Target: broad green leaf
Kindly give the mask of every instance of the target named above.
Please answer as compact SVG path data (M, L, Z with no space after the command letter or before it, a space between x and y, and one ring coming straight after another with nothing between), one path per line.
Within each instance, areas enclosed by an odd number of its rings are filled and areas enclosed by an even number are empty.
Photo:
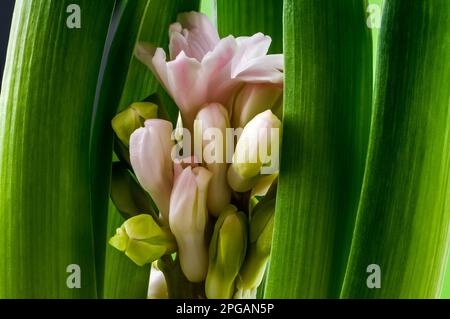
M362 179L370 124L372 80L372 43L370 32L365 23L366 2L362 0L334 1L323 0L286 0L284 7L284 30L285 80L282 154L277 197L271 261L267 280L265 298L317 298L338 297L345 271Z
M157 91L172 120L178 111L168 95L161 94L161 89L156 79L148 68L136 59L133 55L134 46L137 40L149 42L156 46L167 49L168 43L168 29L170 24L176 21L177 13L199 9L199 0L176 0L172 1L162 0L147 0L146 6L139 19L136 18L128 22L138 28L136 33L130 35L125 32L124 37L116 41L132 41L133 45L127 47L126 51L116 52L122 56L126 57L121 67L126 67L126 75L124 84L120 92L120 97L116 101L120 101L114 110L122 110L134 102L142 101ZM146 298L150 270L150 266L138 267L124 255L107 244L106 251L104 293L104 298ZM122 225L124 220L110 201L108 213L108 224L106 238L113 236L116 229ZM135 1L130 0L129 5L132 11ZM111 152L109 152L109 162L111 161Z
M217 7L217 24L220 36L225 37L231 34L235 36L249 36L261 32L272 37L272 42L269 53L282 53L283 48L282 17L283 0L277 0L215 0L212 5Z
M89 133L94 99L104 45L115 1L77 0L78 7L67 7L74 1L54 1L17 0L15 6L6 64L0 99L0 255L0 298L88 298L97 297L94 259L89 166ZM77 8L81 9L80 28L69 28L77 17ZM81 272L79 289L67 284L77 284L77 265Z
M421 1L390 0L385 2L379 47L373 126L371 133L367 165L350 258L342 292L343 298L434 298L439 297L443 279L449 241L450 208L450 93L448 86L450 79L450 2L446 0ZM373 278L369 276L368 265L377 264L381 271L381 288L369 288Z
M91 130L90 155L91 159L92 197L91 205L93 214L97 280L99 297L103 296L103 277L104 277L107 218L111 173L111 167L113 143L113 135L111 121L117 111L122 89L125 83L130 58L134 49L135 41L140 26L140 22L148 1L144 0L135 1L123 0L117 8L110 31L104 54L104 69L103 76L99 83L100 88L98 98L95 105Z

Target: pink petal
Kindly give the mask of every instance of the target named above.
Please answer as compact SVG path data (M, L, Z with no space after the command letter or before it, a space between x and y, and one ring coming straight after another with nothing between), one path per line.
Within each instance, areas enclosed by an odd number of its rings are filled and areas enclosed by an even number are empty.
M180 22L183 28L190 30L198 30L201 34L206 43L208 43L211 50L215 47L220 40L216 27L213 25L207 16L198 12L193 11L179 14L176 21Z
M213 51L205 55L205 56L202 62L204 83L208 85L208 99L204 102L208 103L217 102L225 105L232 94L233 89L239 84L237 81L231 78L231 63L236 52L237 46L235 39L231 36L229 36L221 40Z
M189 129L193 122L196 114L206 99L207 87L206 83L201 74L202 69L202 65L195 59L187 57L185 53L181 52L174 61L169 62L166 66L167 70L168 86L168 90L176 103L179 107L182 115L184 125Z
M216 29L206 15L196 12L191 12L187 13L178 14L178 22L171 25L169 30L170 38L170 44L169 46L172 60L182 51L188 56L196 59L200 62L206 54L214 49L220 39Z
M271 38L261 33L258 33L250 37L240 37L236 39L238 46L237 51L233 60L232 68L233 72L232 74L236 74L242 72L246 67L247 63L253 59L266 55L270 46L271 42Z
M244 68L239 72L235 70L231 77L245 82L256 83L268 83L281 84L283 83L284 75L283 71L284 69L284 62L282 53L275 55L268 55L259 57L247 62Z
M136 58L148 67L153 70L153 65L152 60L157 50L155 47L148 43L144 42L138 42L136 45L135 50L135 54Z
M130 159L133 169L140 184L151 196L158 208L162 216L168 221L169 205L173 179L173 168L171 156L171 151L174 144L171 138L172 130L172 124L167 121L159 119L153 119L145 121L145 127L137 129L131 136L130 141Z

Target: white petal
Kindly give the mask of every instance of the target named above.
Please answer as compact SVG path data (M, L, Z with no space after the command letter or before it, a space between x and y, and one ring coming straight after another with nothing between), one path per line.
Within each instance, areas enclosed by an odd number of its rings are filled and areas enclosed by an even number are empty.
M168 299L168 294L167 285L164 274L158 269L152 265L149 282L148 293L148 299Z

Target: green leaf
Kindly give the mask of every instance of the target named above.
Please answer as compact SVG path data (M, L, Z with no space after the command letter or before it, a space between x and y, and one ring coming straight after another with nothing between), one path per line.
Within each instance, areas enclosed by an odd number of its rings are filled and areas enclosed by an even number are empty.
M81 10L81 28L70 29L65 22L71 14L66 12L67 8L74 1L16 1L0 101L0 255L0 298L96 298L96 284L94 258L89 167L89 133L96 87L104 45L115 1L98 1L82 0L76 1ZM66 270L70 264L79 265L81 272L81 289L71 289L65 284L70 274Z
M286 0L284 8L284 31L285 81L282 153L277 197L271 261L267 280L265 298L317 298L338 297L345 270L362 179L370 123L372 80L372 52L370 32L365 23L365 0L336 1L322 0Z
M138 32L131 35L124 31L124 38L116 41L132 41L133 45L126 50L115 53L128 58L122 63L126 68L126 75L123 87L120 91L120 97L117 110L121 110L127 107L133 102L142 101L154 93L159 92L160 87L156 79L148 68L136 59L133 55L134 44L138 41L145 41L167 49L168 43L168 29L170 24L176 21L177 13L199 9L199 0L176 0L172 1L162 0L148 0L141 18L130 20L134 28L138 27ZM150 270L150 266L138 267L123 254L106 244L106 253L104 291L104 298L146 298ZM105 239L111 237L124 221L120 214L110 201L108 213L108 225ZM170 103L170 98L159 94L168 113L172 116L177 113L176 106ZM133 10L135 1L129 1L130 10ZM133 27L129 24L128 28Z
M91 202L93 215L97 278L98 284L98 296L103 297L103 282L105 262L105 251L107 232L107 214L108 210L113 142L113 134L111 121L116 113L122 90L124 86L128 68L128 64L133 53L135 42L143 13L148 0L131 1L125 0L120 2L115 14L115 23L111 27L109 37L105 47L104 58L104 69L103 76L99 83L100 89L98 97L94 106L94 111L91 128L90 148L92 191Z
M380 41L373 123L366 170L353 243L342 294L346 298L436 298L440 295L449 242L450 212L450 100L448 85L450 81L450 29L450 2L446 0L418 1L390 0L385 3ZM372 263L381 267L381 289L369 289L366 282L370 274L366 270Z
M215 0L216 3L213 2L212 6L216 5L217 9L217 26L221 37L225 37L231 34L235 36L249 36L261 32L272 37L272 42L269 53L282 53L283 47L282 18L283 1L279 0Z

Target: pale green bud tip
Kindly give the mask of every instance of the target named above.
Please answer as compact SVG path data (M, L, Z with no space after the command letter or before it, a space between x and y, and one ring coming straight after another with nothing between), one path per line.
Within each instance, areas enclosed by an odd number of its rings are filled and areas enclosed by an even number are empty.
M156 104L148 102L138 102L134 103L124 110L115 116L112 121L112 126L114 131L119 139L124 145L128 147L131 134L138 128L144 126L145 120L157 118L158 114L158 107Z
M262 245L262 241L266 242L269 247L269 251L260 251L265 255L269 255L270 251L271 238L273 226L273 222L275 207L275 198L270 199L262 201L256 205L253 211L250 226L250 242L255 243L260 242L260 245Z
M271 251L272 237L274 220L275 198L258 203L254 209L250 225L250 233L249 237L250 241L247 256L240 272L239 280L237 283L237 288L243 290L252 290L258 287L261 283Z
M251 178L244 178L238 171L234 165L230 165L230 166L227 172L227 179L230 186L234 191L239 192L246 192L250 190L257 184L259 175Z
M164 255L174 251L176 245L173 237L168 230L161 228L150 215L143 214L131 218L124 222L122 226L116 230L116 234L110 239L109 244L120 251L124 252L133 262L140 266L150 263Z
M210 252L208 272L206 279L205 288L206 294L208 298L230 298L233 296L235 279L239 272L245 257L247 244L247 222L246 217L242 212L238 212L235 206L229 205L224 209L216 223L212 239L210 245Z
M280 120L268 109L254 117L245 127L237 143L231 166L228 175L228 180L232 188L236 191L240 192L249 190L255 186L261 173L266 174L272 174L278 172L279 152L279 144L281 124Z

